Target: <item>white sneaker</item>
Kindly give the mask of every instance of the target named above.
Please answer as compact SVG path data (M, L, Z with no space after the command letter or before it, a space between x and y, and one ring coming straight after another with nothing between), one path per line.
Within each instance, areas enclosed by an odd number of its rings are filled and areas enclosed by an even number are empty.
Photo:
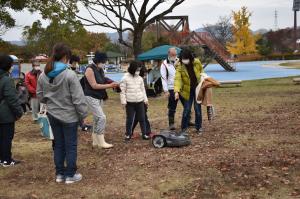
M82 179L82 175L79 173L75 173L73 177L66 177L65 182L66 184L70 184L81 181Z
M65 181L65 177L63 175L59 174L57 175L56 176L56 182L59 183L64 182Z

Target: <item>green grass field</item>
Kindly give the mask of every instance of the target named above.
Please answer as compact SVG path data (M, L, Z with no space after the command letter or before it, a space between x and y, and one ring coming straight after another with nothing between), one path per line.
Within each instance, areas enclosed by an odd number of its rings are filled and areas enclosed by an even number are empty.
M40 136L38 125L32 124L29 114L25 116L18 122L13 147L14 158L24 161L19 165L13 168L0 168L0 198L89 198L137 198L162 198L179 199L184 198L205 199L230 198L255 199L276 198L281 199L300 198L300 85L294 85L291 78L274 79L243 82L242 87L214 88L214 102L216 109L216 119L211 123L207 122L206 111L203 107L203 123L205 131L201 136L195 134L194 130L190 129L192 145L187 147L175 148L154 149L149 142L135 139L129 144L123 143L123 136L125 129L125 114L120 104L118 94L110 92L110 98L105 105L105 111L107 115L107 141L114 144L114 148L110 150L92 149L91 144L91 134L79 132L78 171L82 173L84 178L80 183L70 185L58 184L54 182L54 167L50 142ZM164 97L150 98L149 115L150 121L154 132L167 128L167 101ZM179 103L176 117L177 126L179 127L182 107Z
M300 69L300 62L286 62L288 63L283 63L279 65L282 66L290 68Z

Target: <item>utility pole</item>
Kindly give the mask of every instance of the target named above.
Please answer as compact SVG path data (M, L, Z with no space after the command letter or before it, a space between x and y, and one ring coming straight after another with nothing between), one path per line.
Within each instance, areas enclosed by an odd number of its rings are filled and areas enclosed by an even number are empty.
M278 24L278 12L275 8L275 14L274 27L274 31L277 31L279 29Z
M297 50L297 41L296 43L298 35L297 32L298 32L297 29L298 29L297 26L297 13L300 9L300 0L294 0L293 3L294 19L294 49Z

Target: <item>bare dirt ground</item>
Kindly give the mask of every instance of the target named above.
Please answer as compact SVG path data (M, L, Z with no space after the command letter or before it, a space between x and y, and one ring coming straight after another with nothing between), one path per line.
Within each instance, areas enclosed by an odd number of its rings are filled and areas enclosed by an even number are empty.
M276 198L280 199L291 198L300 198L300 86L292 84L292 78L277 79L243 82L243 87L219 88L214 90L214 98L217 115L214 122L209 124L206 118L206 111L203 107L203 116L205 132L200 136L195 134L194 130L190 129L192 145L187 147L175 148L154 149L148 141L144 141L139 138L128 144L123 143L124 125L124 111L120 106L118 94L110 93L110 100L106 102L105 109L108 121L107 128L107 140L115 145L111 150L92 149L90 133L79 132L78 171L82 173L84 177L81 182L73 185L55 184L54 179L54 168L51 147L51 143L40 136L39 127L31 122L29 115L25 116L17 125L13 148L14 158L24 161L19 165L13 168L0 168L0 198L125 198L164 198L175 199L184 198L199 199L238 198L245 199ZM149 115L154 133L167 127L166 106L166 98L160 97L150 100ZM182 106L178 104L177 123L179 128Z

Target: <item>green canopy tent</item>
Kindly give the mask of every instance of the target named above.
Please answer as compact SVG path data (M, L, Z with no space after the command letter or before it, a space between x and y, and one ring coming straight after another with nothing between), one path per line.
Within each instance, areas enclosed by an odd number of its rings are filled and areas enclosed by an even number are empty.
M162 60L167 58L168 56L168 52L169 48L176 48L178 54L180 53L181 49L175 46L167 45L163 45L158 47L157 47L150 50L139 55L138 55L137 59L140 61L157 60Z

